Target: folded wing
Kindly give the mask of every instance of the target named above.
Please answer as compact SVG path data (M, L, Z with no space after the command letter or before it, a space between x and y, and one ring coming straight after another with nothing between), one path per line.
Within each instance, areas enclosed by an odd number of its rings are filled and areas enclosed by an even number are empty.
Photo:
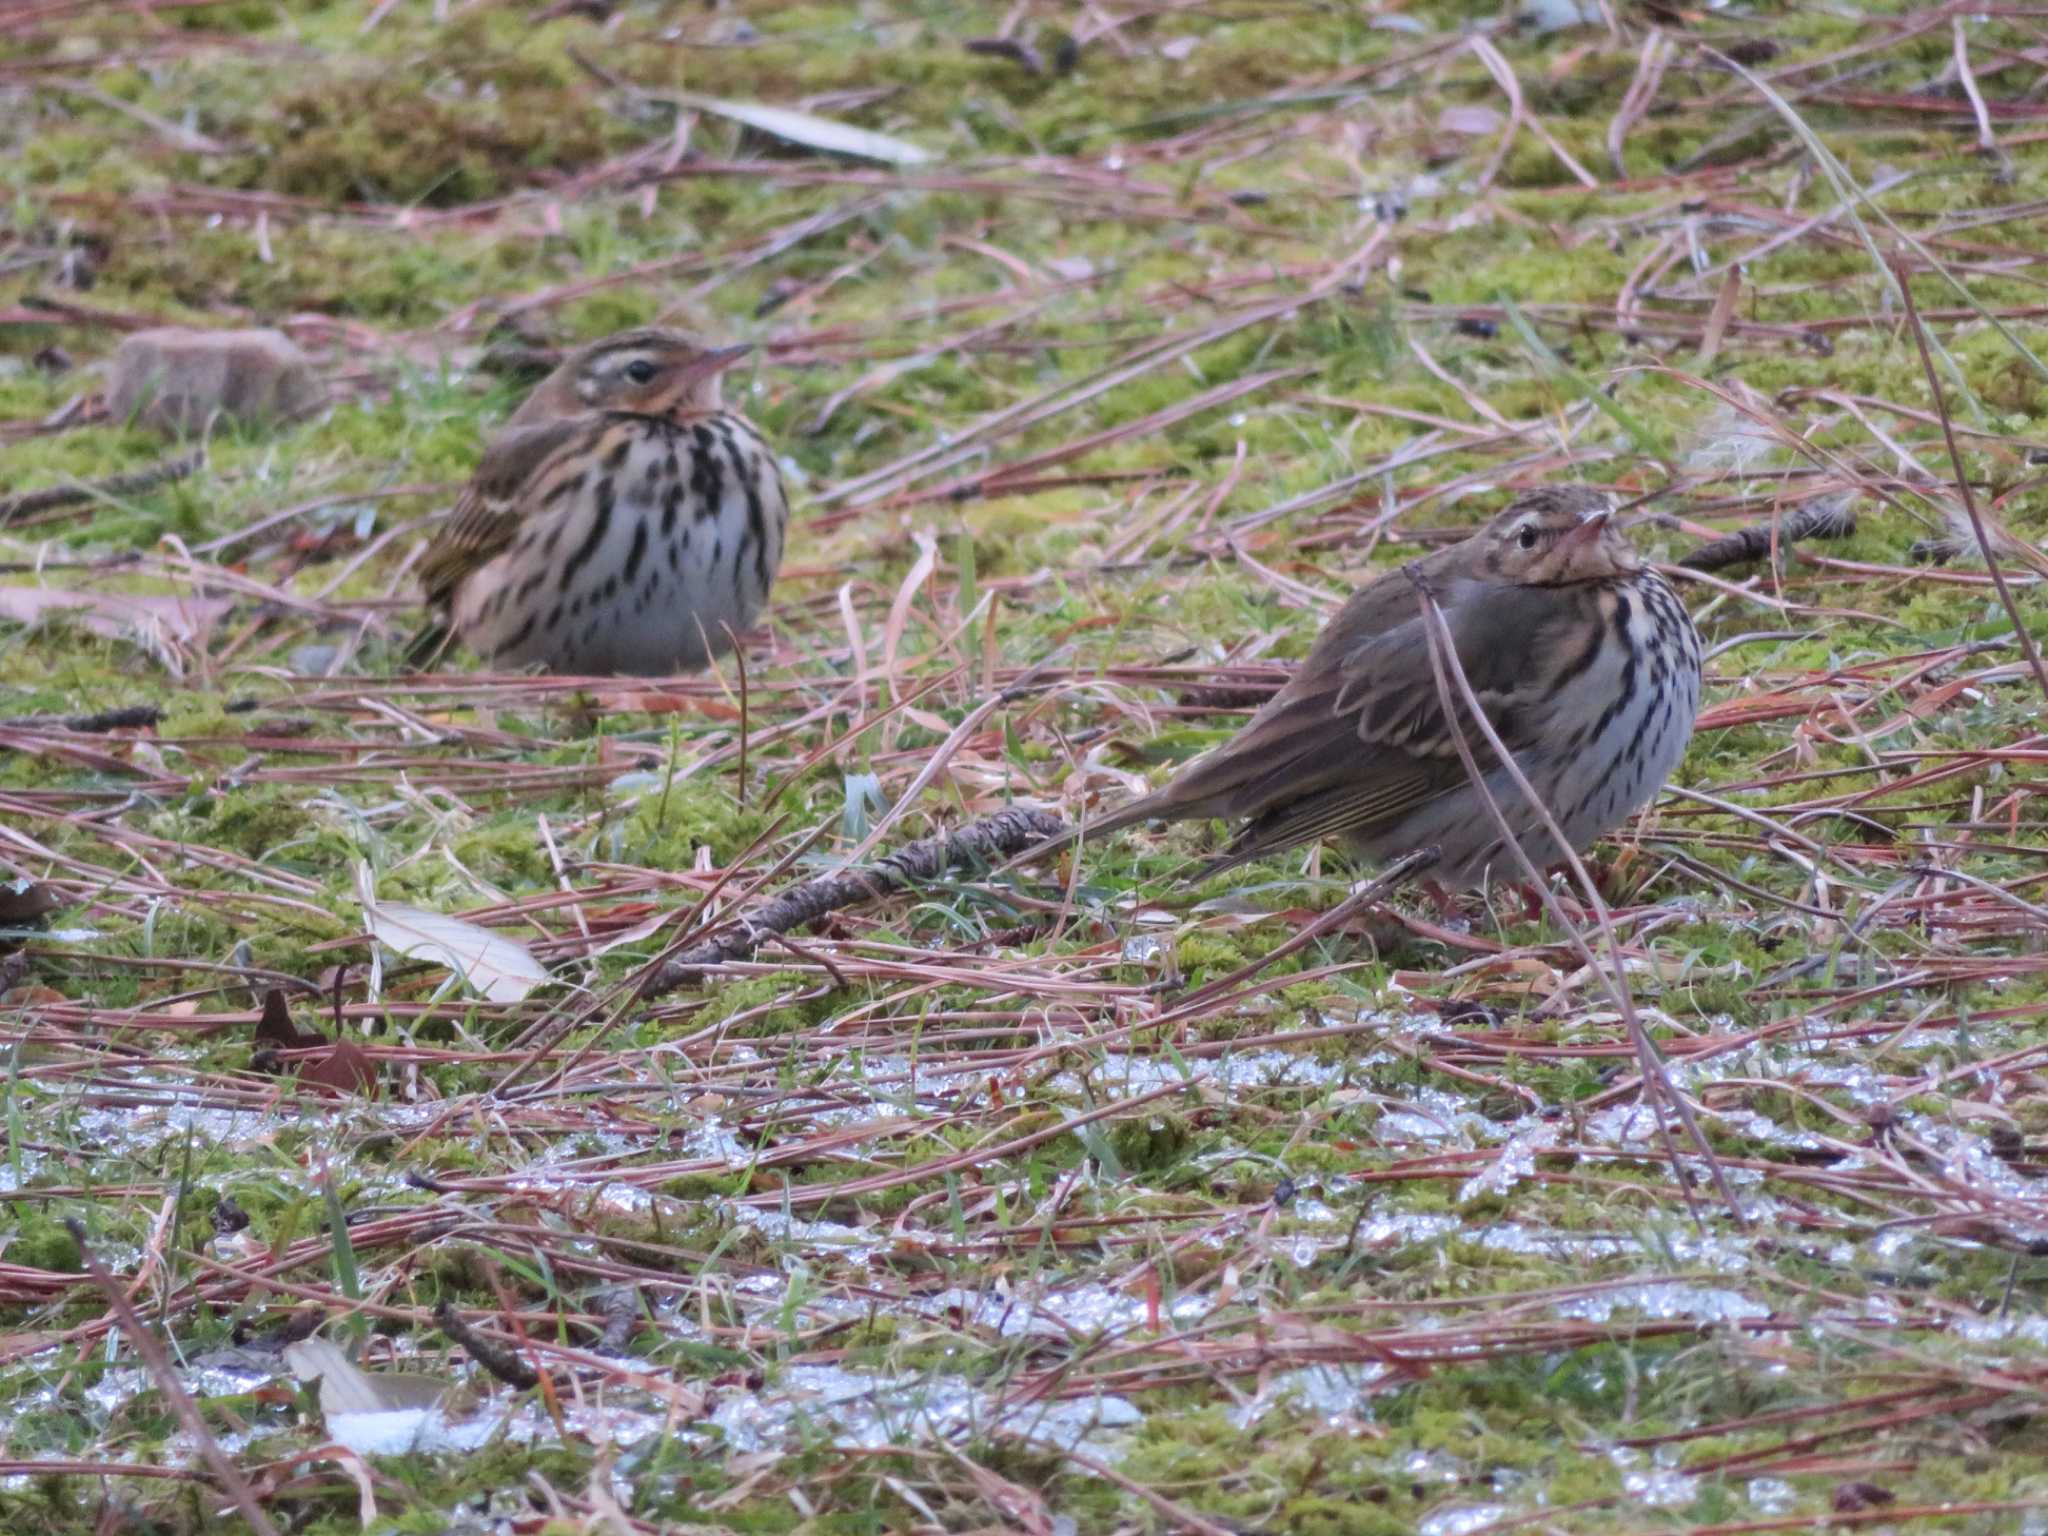
M431 606L445 611L461 581L511 544L528 517L545 502L548 488L547 463L592 430L592 418L577 416L504 431L493 441L457 502L455 509L422 560L418 579Z
M1416 588L1399 573L1358 593L1323 634L1297 674L1231 742L1183 770L1169 785L1098 824L1105 829L1151 818L1221 817L1244 823L1216 868L1225 868L1319 838L1370 837L1465 781L1453 727L1443 707ZM1539 690L1549 669L1528 666L1531 647L1554 646L1559 607L1552 592L1466 580L1437 595L1457 656L1489 722L1512 753L1529 743L1540 709ZM1461 705L1458 715L1465 738L1483 766L1494 756Z

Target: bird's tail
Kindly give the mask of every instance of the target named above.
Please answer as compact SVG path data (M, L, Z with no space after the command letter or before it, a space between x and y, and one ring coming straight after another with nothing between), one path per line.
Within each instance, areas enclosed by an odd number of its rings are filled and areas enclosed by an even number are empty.
M413 671L429 671L438 664L452 642L452 632L446 620L437 618L417 633L407 645L404 655L406 666Z

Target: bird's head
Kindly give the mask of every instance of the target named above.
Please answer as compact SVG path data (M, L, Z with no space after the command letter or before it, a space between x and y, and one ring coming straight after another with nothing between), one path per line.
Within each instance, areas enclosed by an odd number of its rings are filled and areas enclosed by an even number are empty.
M584 410L622 411L663 417L721 408L720 378L724 371L752 350L748 345L713 347L683 332L660 328L641 328L618 333L578 349L540 385L514 416L514 424L526 424Z
M1551 586L1619 578L1641 570L1645 562L1614 520L1615 502L1607 492L1585 487L1568 486L1539 489L1519 497L1492 520L1480 534L1482 565L1491 577L1521 585Z

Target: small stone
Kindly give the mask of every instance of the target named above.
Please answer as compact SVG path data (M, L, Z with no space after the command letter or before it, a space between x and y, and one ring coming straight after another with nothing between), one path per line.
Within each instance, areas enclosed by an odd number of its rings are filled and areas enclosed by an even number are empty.
M292 419L310 413L324 402L325 392L307 356L285 335L272 329L209 331L170 327L138 332L126 338L116 352L107 394L110 413L118 420L132 419L173 436L204 429L216 415L247 423Z
M298 647L290 655L290 665L298 675L306 677L322 677L330 675L341 658L341 647L332 644L314 643Z

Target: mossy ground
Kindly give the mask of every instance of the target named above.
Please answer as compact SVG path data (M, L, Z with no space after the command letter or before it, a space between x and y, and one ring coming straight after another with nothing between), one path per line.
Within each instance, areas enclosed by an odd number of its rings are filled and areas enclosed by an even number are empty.
M296 426L217 433L197 476L0 525L6 586L230 598L196 639L61 616L0 626L0 865L62 898L48 933L0 937L6 1045L0 1526L65 1532L241 1530L164 1398L113 1329L67 1220L129 1289L280 1530L359 1530L359 1483L309 1453L328 1436L310 1392L206 1372L302 1303L469 1387L519 1428L478 1451L378 1458L376 1530L1255 1531L1304 1536L1810 1528L1884 1508L1897 1530L2048 1531L2048 1467L2039 692L1979 561L1914 562L1957 505L1936 403L1882 256L1906 259L1978 502L2017 541L2048 539L2037 17L1912 6L1613 9L1619 25L1519 26L1491 5L1104 7L236 2L0 14L0 494L136 470L173 450L121 421L48 429L131 323L286 324L339 386L333 408ZM1658 555L1830 489L1855 497L1856 534L1691 595L1714 656L1706 726L1669 797L1599 853L1643 1015L1745 1208L1738 1222L1681 1138L1680 1170L1642 1117L1626 1032L1557 929L1507 894L1445 931L1419 897L1289 955L1206 1009L1178 1001L1260 959L1341 897L1350 868L1331 854L1269 861L1231 883L1179 883L1219 829L1134 833L1032 876L965 873L832 921L701 989L636 1007L617 991L700 904L818 872L857 847L977 707L1013 687L885 834L892 846L1023 800L1076 814L1223 740L1244 712L1213 693L1272 678L1348 584L1480 519L1510 487L1563 475L1608 483L1692 524L1638 530ZM654 686L399 673L416 551L520 385L484 366L487 341L568 342L659 317L760 345L731 392L779 446L800 516L769 627L739 670ZM531 946L560 980L518 1006L471 1000L434 964L370 959L358 879L386 900L470 915ZM251 1062L256 991L284 982L299 1019L368 1049L380 1091L339 1101ZM901 172L772 141L679 98L799 107L923 145L933 162ZM441 1353L440 1300L519 1336L555 1377L522 1399ZM638 1287L637 1386L588 1355L619 1286ZM154 729L74 732L18 721L148 704ZM546 1026L566 1075L495 1093ZM1156 431L1147 418L1269 369L1273 380ZM2008 559L2027 626L2048 642L2035 573ZM189 1482L102 1475L117 1462L189 1468ZM1008 27L1036 62L965 46ZM2000 145L1983 153L1958 48Z

